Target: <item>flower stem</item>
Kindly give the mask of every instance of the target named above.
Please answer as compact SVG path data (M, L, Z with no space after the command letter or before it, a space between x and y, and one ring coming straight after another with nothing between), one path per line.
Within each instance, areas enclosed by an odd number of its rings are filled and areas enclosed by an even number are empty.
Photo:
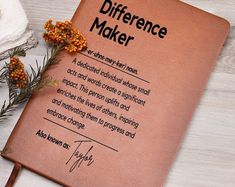
M33 93L37 91L41 88L40 83L42 79L43 75L48 69L51 65L55 64L59 61L55 58L62 49L63 51L64 46L62 45L58 45L60 46L56 46L52 47L50 54L45 55L43 62L43 64L40 68L36 60L37 68L36 70L31 67L32 72L31 74L27 73L29 80L29 81L26 87L21 89L16 89L12 84L8 84L9 88L9 101L5 100L3 105L0 111L0 121L2 121L8 117L12 115L11 114L10 112L15 110L17 106L21 105L27 102L30 97ZM9 81L10 80L6 81L9 82Z

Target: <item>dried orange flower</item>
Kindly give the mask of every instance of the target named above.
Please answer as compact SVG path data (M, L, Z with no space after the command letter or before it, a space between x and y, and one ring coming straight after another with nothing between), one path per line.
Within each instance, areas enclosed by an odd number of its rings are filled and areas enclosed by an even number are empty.
M60 22L56 22L55 26L52 22L52 20L50 20L46 22L44 27L46 31L43 35L43 38L48 42L55 46L62 45L67 51L71 53L74 52L79 52L86 48L87 44L87 41L83 36L78 29L74 28L73 27L71 22L70 21Z
M20 58L15 57L11 57L10 60L10 62L8 66L9 77L12 82L16 87L21 89L26 87L28 83L28 79L27 75L24 70L24 66L22 62L18 59Z

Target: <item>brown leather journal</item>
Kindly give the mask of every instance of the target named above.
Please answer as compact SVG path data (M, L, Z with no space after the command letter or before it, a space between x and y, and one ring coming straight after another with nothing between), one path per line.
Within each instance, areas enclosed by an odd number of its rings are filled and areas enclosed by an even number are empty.
M143 0L139 1L127 0L118 0L114 1L106 0L83 0L72 18L73 25L79 28L86 37L89 43L87 50L76 55L62 54L60 63L46 73L61 81L59 87L46 89L32 96L10 137L5 147L3 157L63 185L75 187L158 187L163 186L169 170L179 148L190 120L202 94L214 65L223 45L229 30L229 23L223 19L178 1L172 0Z

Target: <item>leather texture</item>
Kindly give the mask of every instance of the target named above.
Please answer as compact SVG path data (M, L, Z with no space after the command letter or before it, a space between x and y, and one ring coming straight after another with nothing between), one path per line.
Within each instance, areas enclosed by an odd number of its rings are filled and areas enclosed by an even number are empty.
M144 106L138 105L129 100L120 100L131 107L128 112L105 104L97 99L88 98L98 105L103 105L120 114L125 114L139 122L134 139L129 138L115 132L108 130L85 118L73 117L78 121L87 125L84 130L48 115L47 110L51 108L68 116L72 115L71 111L61 109L51 102L54 98L65 101L108 121L133 132L133 127L127 127L116 120L76 102L57 93L56 89L51 88L35 94L30 100L7 143L6 148L10 151L2 155L7 159L20 163L25 167L58 183L74 187L158 187L162 187L176 155L193 114L209 78L210 73L213 69L229 30L229 23L223 19L195 8L179 1L167 0L141 0L137 2L132 0L116 1L127 6L130 12L167 27L168 31L164 39L151 35L103 14L98 13L104 1L100 0L95 1L83 0L74 15L72 21L74 25L80 29L88 41L88 48L106 56L121 61L138 70L138 76L148 81L143 81L90 58L83 54L71 55L63 53L59 64L46 73L62 82L65 77L79 85L84 84L96 91L112 98L113 94L109 92L67 74L67 69L72 69L100 80L108 85L112 85L119 89L139 96L147 102ZM76 67L72 62L74 58L123 78L140 87L152 90L149 96L142 95L100 76L80 67ZM96 17L103 21L107 19L107 24L111 27L118 25L119 30L135 37L128 45L124 46L98 35L98 30L89 31ZM70 145L70 149L65 149L35 135L40 130ZM88 154L87 160L70 172L72 166L76 161L74 154L78 149L80 153L86 153L92 146L92 150ZM85 97L87 94L61 83L60 88ZM75 141L87 140L79 148Z

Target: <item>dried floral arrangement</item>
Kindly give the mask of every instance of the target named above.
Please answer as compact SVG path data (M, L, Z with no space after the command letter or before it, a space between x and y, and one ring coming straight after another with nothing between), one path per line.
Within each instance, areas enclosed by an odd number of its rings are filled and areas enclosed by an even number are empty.
M24 64L21 61L19 57L26 55L25 51L19 48L13 51L10 55L10 62L5 64L5 65L0 71L0 84L7 83L8 88L9 92L9 98L5 100L1 108L0 113L0 121L2 121L8 117L12 115L11 111L13 111L19 106L27 102L31 95L44 87L48 86L53 87L58 86L58 81L49 76L43 76L50 66L57 64L60 60L55 57L63 50L65 50L69 53L77 53L85 49L87 45L87 41L84 37L79 30L73 27L71 21L60 22L56 22L56 24L53 24L52 20L48 20L44 25L45 31L43 35L44 40L52 47L47 52L46 56L45 54L41 67L36 59L36 70L30 64L31 73L25 70Z

